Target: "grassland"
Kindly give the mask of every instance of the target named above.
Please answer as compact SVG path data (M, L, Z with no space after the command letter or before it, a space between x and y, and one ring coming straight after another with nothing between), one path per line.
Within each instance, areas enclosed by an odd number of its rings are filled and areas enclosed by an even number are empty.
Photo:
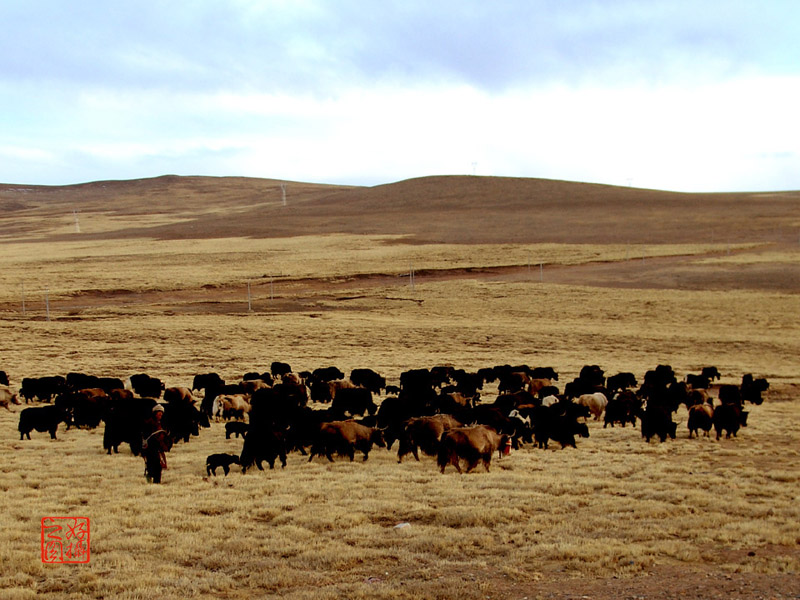
M17 386L22 377L81 371L122 377L144 371L172 385L188 385L194 373L216 371L229 380L283 359L298 369L374 367L394 383L404 369L448 363L468 370L507 362L554 366L565 382L587 363L638 374L663 362L684 374L714 363L730 383L746 372L769 378L772 387L736 440L687 439L685 412L678 412L679 438L647 445L632 428L604 429L596 422L575 450L522 449L494 463L491 473L439 474L431 458L397 464L395 455L378 448L364 464L290 456L286 469L206 478L204 457L213 452L239 452L242 442L225 439L221 423L173 449L162 487L144 484L142 460L127 453L103 455L101 430L60 431L57 442L35 432L31 441L18 440L17 414L0 411L0 441L6 457L0 475L6 509L0 517L0 589L4 598L57 597L82 598L206 597L371 598L676 597L782 597L800 590L800 540L798 499L800 307L796 229L800 223L798 194L686 196L554 182L444 178L365 189L290 184L299 205L281 207L278 181L165 179L48 189L7 186L0 193L0 326L5 341L1 366ZM92 519L92 559L89 565L44 565L38 552L41 517L79 514ZM688 205L706 234L684 235ZM543 213L553 218L547 231L528 226ZM589 223L602 224L603 233L575 238ZM293 209L293 234L278 213ZM81 233L76 233L72 210L79 210ZM401 214L380 207L403 206Z

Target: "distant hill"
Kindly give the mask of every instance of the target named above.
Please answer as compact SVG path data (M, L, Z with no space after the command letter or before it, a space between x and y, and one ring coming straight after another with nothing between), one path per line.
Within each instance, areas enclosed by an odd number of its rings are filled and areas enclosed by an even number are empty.
M60 239L75 238L67 233L50 234L44 224L53 219L66 219L76 210L84 219L93 214L122 219L130 216L130 223L107 231L80 234L86 239L154 238L275 237L329 233L406 234L409 242L490 243L584 242L589 243L651 243L764 241L786 236L800 227L800 192L691 194L541 179L462 176L425 177L372 187L339 186L242 177L191 177L165 176L149 179L95 182L68 186L38 186L0 185L0 222L3 226L2 236ZM286 206L282 198L281 183L285 184ZM146 216L160 217L147 223Z

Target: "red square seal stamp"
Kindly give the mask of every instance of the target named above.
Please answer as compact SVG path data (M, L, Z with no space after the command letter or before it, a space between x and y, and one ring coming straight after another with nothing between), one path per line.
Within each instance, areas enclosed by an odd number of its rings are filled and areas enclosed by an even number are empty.
M41 523L41 559L43 563L88 563L90 558L90 522L88 517L44 517Z

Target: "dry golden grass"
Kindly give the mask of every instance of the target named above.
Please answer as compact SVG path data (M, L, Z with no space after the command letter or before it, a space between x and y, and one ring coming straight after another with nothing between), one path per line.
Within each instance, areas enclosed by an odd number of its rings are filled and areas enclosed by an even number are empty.
M208 452L239 452L241 441L224 439L222 423L172 451L163 486L144 485L141 460L127 453L106 457L101 450L102 431L61 431L58 442L36 433L30 442L16 440L14 415L0 414L1 443L9 450L0 478L7 508L1 518L6 542L2 551L4 597L30 597L43 591L74 597L140 597L149 593L168 598L275 594L292 598L333 597L484 597L493 593L486 582L500 580L510 590L524 590L529 583L550 577L613 575L621 578L647 572L657 565L688 564L732 572L797 573L798 553L777 554L764 551L767 546L794 548L798 543L797 464L800 436L784 424L797 418L793 402L770 401L751 411L751 425L734 440L688 440L682 427L678 441L646 445L633 428L606 430L591 422L591 438L581 441L577 450L521 450L493 464L492 472L459 476L452 471L440 476L431 458L397 464L394 454L376 449L367 463L312 461L291 455L287 469L205 478L204 458ZM88 515L92 521L92 557L89 566L42 565L38 558L40 517L49 515ZM734 557L723 555L722 549L738 549ZM411 527L395 529L403 521Z
M104 241L81 241L42 243L8 242L4 244L4 269L0 277L0 303L21 305L23 285L30 299L41 300L46 289L53 299L91 290L96 292L198 290L203 286L241 286L270 277L279 281L309 278L338 279L369 275L406 276L412 268L422 272L503 267L539 268L540 263L548 266L620 261L629 258L705 255L723 249L721 245L703 244L616 245L562 244L479 244L472 245L440 244L406 245L403 236L360 236L341 234L270 239L225 238L205 240L121 240L110 244ZM753 248L743 243L737 248Z
M745 291L693 292L576 287L532 282L498 282L461 279L416 285L413 292L406 283L390 287L350 288L340 296L305 289L302 298L289 297L292 291L276 285L276 300L260 294L253 297L254 312L249 314L244 291L232 300L210 304L214 314L197 314L170 302L171 314L163 314L162 306L88 307L73 314L54 313L52 322L44 322L42 306L36 306L38 319L7 318L4 337L15 351L4 356L5 368L17 378L79 370L125 376L143 370L167 380L170 385L185 385L194 373L213 369L231 380L250 370L265 370L273 360L285 360L300 370L331 363L345 370L368 365L395 379L405 368L446 363L469 369L506 362L557 366L563 378L574 377L585 363L599 363L609 372L629 370L640 374L657 364L668 362L681 373L696 372L706 364L715 364L731 382L747 371L779 382L797 382L796 356L800 350L799 295ZM279 312L283 303L297 300L297 311ZM185 303L202 305L203 298L193 298Z
M124 448L118 456L104 455L100 430L59 432L59 441L34 432L32 440L19 441L16 413L0 412L1 486L6 508L0 516L0 594L3 598L60 597L83 598L142 597L433 598L532 597L580 589L593 597L616 598L622 591L698 581L695 597L706 597L716 574L796 591L800 553L798 494L800 304L792 269L797 248L758 237L728 248L727 239L673 242L655 235L635 246L617 234L604 242L575 243L573 225L582 218L570 212L559 239L468 242L468 227L458 239L415 239L388 229L332 235L303 220L295 237L256 235L259 223L236 237L215 235L214 226L189 239L168 239L167 234L237 214L257 204L240 183L222 181L221 207L191 188L191 180L167 184L159 214L150 217L135 200L152 192L140 181L105 209L101 184L91 188L81 209L83 238L69 232L70 220L41 222L58 207L41 199L52 196L71 206L76 190L48 190L34 207L0 215L8 233L0 242L0 322L5 348L1 364L17 387L22 377L81 371L122 377L145 371L172 385L188 385L194 373L216 371L229 380L282 359L298 369L374 367L395 383L403 369L444 364L470 369L504 363L555 366L563 384L588 363L640 375L658 363L670 363L681 375L714 363L730 383L746 372L769 378L772 388L736 440L687 439L684 410L679 413L679 439L646 445L636 430L589 425L592 434L575 449L542 451L527 447L493 464L491 473L439 474L431 458L397 464L395 454L377 448L365 464L290 456L287 469L207 478L203 466L208 453L241 451L241 440L225 440L221 423L172 450L162 486L145 485L142 461ZM41 517L78 514L92 518L92 559L89 565L42 565L38 554ZM743 262L769 276L785 271L784 279L762 289L757 278L745 286L674 289L643 278L651 268L667 274L689 268L699 282ZM792 194L761 198L774 221L759 221L759 236L797 211ZM667 204L630 216L637 223L670 218L673 194ZM320 209L331 188L308 187L309 214ZM129 220L132 231L105 223L100 237L90 227L101 219ZM406 206L428 189L424 181L396 198ZM46 321L41 292L47 285L51 294L51 321ZM368 190L354 190L354 206L370 206ZM628 199L603 210L617 215L633 206ZM265 182L259 190L276 201L277 182ZM22 316L19 291L25 280L28 313ZM406 275L411 265L420 272L413 290ZM246 282L252 282L252 312L247 311ZM422 208L396 230L412 227ZM708 223L718 206L695 218ZM340 202L347 206L347 190L336 190ZM199 218L186 216L196 199ZM541 283L535 265L547 263ZM739 199L720 198L734 209Z

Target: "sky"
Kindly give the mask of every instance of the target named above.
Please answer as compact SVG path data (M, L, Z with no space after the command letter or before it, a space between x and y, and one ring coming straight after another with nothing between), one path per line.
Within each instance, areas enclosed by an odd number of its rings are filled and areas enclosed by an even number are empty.
M158 176L162 174L261 177L284 180L374 186L427 175L467 175L547 178L689 192L800 190L800 0L205 0L0 0L0 183L53 185Z

